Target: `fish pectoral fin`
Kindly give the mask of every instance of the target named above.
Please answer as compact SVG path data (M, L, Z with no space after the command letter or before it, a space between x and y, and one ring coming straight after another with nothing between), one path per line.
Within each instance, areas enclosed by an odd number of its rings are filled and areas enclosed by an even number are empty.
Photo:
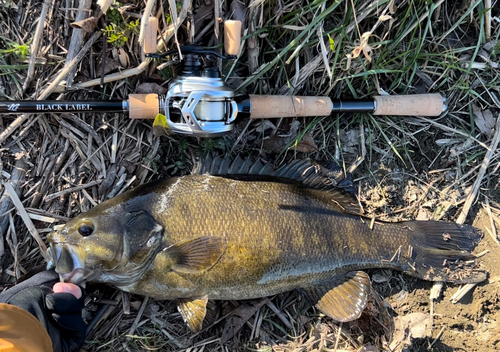
M168 248L167 252L169 256L173 261L172 270L179 273L191 274L195 274L209 269L215 265L225 251L226 245L226 241L223 237L209 236L204 236L189 240L180 242Z
M178 299L178 310L181 314L185 322L189 328L193 332L197 332L201 330L203 321L205 317L206 313L206 307L208 300L208 294L200 298L192 300L186 299Z
M348 274L337 281L338 284L323 295L316 305L321 312L338 322L346 322L358 319L366 306L371 288L370 278L365 272L357 271Z

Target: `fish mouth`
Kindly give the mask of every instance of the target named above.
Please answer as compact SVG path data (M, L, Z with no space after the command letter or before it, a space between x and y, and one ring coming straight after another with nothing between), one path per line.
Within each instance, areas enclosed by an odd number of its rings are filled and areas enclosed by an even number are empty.
M75 284L80 284L89 279L93 275L93 271L85 268L85 251L79 246L70 244L63 242L58 242L50 241L50 248L52 256L52 262L48 265L55 265L55 270L59 275L60 279L64 282L67 282Z

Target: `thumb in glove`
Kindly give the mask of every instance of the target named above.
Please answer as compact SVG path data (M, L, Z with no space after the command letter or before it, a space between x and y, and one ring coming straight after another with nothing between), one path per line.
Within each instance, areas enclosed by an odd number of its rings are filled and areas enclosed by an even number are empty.
M0 302L15 305L27 311L37 318L46 329L52 341L53 345L54 351L68 352L77 351L81 348L85 339L85 325L81 316L83 304L84 294L84 290L73 285L58 283L58 274L53 271L44 271L17 285L1 293L0 294ZM81 298L77 299L74 294L67 292L68 291L75 293L79 289L79 297ZM55 286L56 293L54 293L53 286Z

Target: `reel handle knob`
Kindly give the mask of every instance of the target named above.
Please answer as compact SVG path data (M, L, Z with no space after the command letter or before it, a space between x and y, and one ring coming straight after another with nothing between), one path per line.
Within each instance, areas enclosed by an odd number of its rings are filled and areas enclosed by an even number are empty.
M242 25L241 21L231 20L226 20L224 23L224 48L226 55L238 55L240 51L241 41L241 29Z
M157 42L158 20L157 18L152 16L153 17L149 17L148 21L144 35L143 50L144 54L155 54L157 51Z

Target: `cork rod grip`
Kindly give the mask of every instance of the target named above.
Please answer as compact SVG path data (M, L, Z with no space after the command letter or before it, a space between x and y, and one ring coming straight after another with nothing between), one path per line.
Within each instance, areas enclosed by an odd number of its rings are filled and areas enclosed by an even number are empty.
M155 119L158 114L160 110L159 103L159 99L157 94L151 93L153 94L130 94L128 101L129 113L129 117L133 119Z
M327 97L301 96L272 96L250 95L251 113L251 118L257 119L260 118L287 117L316 116L327 116L331 114L333 105L331 100Z
M224 50L227 55L238 55L240 51L241 39L241 31L242 25L241 21L228 20L224 22Z
M374 99L376 103L376 108L372 115L382 115L427 116L438 116L442 114L444 110L444 102L443 97L439 94L416 94L418 95L394 96L375 96Z

